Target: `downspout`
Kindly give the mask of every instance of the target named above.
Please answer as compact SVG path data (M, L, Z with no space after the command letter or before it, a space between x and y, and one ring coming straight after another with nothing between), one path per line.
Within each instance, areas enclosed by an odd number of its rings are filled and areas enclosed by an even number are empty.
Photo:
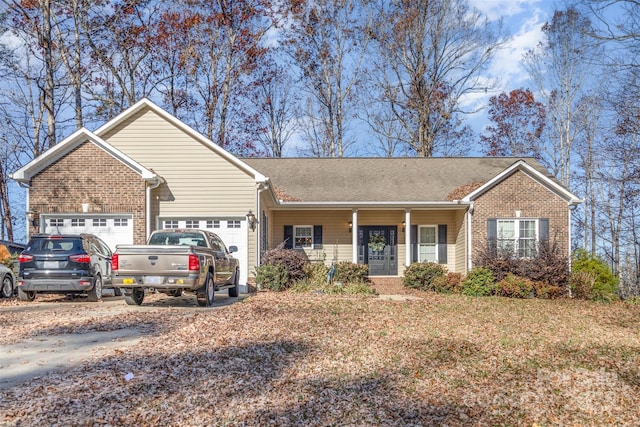
M153 184L146 187L146 205L145 209L146 213L145 212L146 220L146 238L147 240L151 233L151 190L155 189L161 185L164 181L160 176L156 176Z
M30 194L30 185L22 181L17 181L20 187L24 188L26 189L25 202L25 220L26 240L24 241L28 242L30 239L31 224L27 215L27 212L31 209L29 208Z
M473 267L472 257L473 255L472 251L473 245L472 232L473 228L472 226L472 222L474 207L474 203L472 200L469 207L467 211L467 252L467 271L464 273L468 273Z
M256 234L256 249L257 255L256 262L259 267L261 260L261 253L262 217L263 217L261 209L261 193L269 188L268 184L264 182L256 184L257 189L256 198L257 221Z

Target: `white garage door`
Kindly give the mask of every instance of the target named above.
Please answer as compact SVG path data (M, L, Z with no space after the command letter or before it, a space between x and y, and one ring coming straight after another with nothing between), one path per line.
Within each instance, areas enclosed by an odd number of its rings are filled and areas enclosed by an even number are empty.
M43 214L42 218L44 221L42 232L50 234L68 234L91 233L101 238L114 251L117 244L133 244L133 220L131 215L123 214L98 215L94 214L60 215Z
M238 252L233 253L233 256L239 260L240 270L239 284L246 285L248 277L247 273L248 263L247 230L246 218L241 218L221 218L199 219L175 219L161 218L160 223L160 228L187 228L208 230L218 235L227 246L238 246Z

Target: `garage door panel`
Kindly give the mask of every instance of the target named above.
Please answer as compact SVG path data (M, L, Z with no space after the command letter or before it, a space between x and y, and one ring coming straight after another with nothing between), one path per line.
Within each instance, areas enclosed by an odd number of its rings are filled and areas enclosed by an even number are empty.
M88 215L59 216L61 215L43 215L44 223L44 233L53 234L73 234L88 233L96 235L106 242L113 252L118 244L133 244L133 220L131 215L124 214L120 215L99 216L87 214Z

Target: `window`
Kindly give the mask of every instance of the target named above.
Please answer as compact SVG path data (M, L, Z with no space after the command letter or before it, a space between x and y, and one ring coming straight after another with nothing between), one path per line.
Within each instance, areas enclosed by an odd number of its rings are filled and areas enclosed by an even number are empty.
M176 220L165 220L164 223L164 228L166 229L175 228L179 228L178 221Z
M218 220L210 220L206 221L206 228L220 228L220 221Z
M199 228L200 224L200 221L198 220L187 220L186 223L186 228L195 229Z
M536 250L538 221L533 219L515 219L511 220L497 220L497 248L499 252L506 251L511 252L522 258L529 258L535 256Z
M71 221L71 226L74 227L81 227L85 226L85 219L79 218L72 218Z
M114 218L114 226L117 227L124 227L128 226L128 219L126 218Z
M234 228L241 228L241 221L239 220L231 220L227 221L227 228L231 229Z
M437 262L437 233L436 226L419 226L418 244L419 246L419 262Z
M64 226L64 219L60 218L53 218L49 220L51 222L49 222L51 227L59 227Z
M294 226L294 248L298 249L301 248L313 248L313 226Z
M107 222L106 218L94 218L92 221L93 228L94 227L105 227L107 226Z

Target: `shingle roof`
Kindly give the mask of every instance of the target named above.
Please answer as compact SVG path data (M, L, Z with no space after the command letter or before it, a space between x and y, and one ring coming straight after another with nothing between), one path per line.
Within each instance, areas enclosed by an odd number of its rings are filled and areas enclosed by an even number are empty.
M277 188L279 194L283 194L294 200L309 202L393 202L404 201L437 202L446 201L449 194L460 187L475 183L485 183L522 158L242 158L244 162L270 179L273 186ZM553 179L552 175L533 158L523 158L529 165L547 177Z

